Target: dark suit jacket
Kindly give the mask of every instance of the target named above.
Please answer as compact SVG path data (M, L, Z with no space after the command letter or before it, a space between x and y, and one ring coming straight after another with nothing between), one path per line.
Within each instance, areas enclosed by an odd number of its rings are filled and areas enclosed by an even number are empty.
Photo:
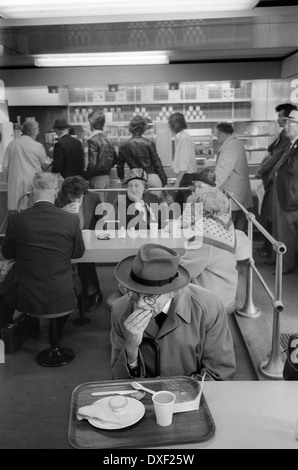
M288 211L298 211L298 138L286 156L285 160L278 170L277 173L276 180L277 196L282 209L287 212Z
M60 139L55 145L54 148L52 171L54 173L60 173L63 178L70 176L78 175L83 176L85 163L84 156L84 151L81 142L77 139L68 134L64 134Z
M10 214L8 220L8 224L5 237L3 240L1 250L4 257L8 259L15 259L15 270L18 281L16 292L16 308L21 311L29 313L44 314L58 313L75 309L76 303L72 273L71 259L81 257L85 250L82 234L79 225L79 220L77 216L61 210L49 202L38 202L32 207L24 211ZM5 292L2 293L5 300Z

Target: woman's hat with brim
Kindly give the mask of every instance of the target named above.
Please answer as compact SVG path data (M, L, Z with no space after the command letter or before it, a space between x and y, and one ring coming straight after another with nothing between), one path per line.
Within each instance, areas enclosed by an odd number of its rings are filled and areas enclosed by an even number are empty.
M121 285L130 290L146 294L162 294L177 291L187 286L190 281L190 275L186 269L179 265L180 255L174 250L158 244L152 244L148 243L141 246L136 256L131 256L124 259L117 264L114 273L117 280Z
M206 168L195 174L192 178L192 182L202 182L214 187L216 186L216 176L214 172L211 168Z
M64 129L72 127L67 123L68 122L64 119L56 119L53 126L53 129Z
M126 184L130 181L134 179L137 179L142 180L145 182L149 181L148 180L148 176L145 170L141 168L134 168L129 170L128 170L125 176L124 183Z

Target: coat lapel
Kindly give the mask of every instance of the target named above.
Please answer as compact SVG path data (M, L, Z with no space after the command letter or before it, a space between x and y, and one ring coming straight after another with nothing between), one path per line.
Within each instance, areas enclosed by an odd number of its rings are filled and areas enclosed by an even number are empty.
M160 329L159 329L155 322L154 317L152 317L145 331L148 335L154 338L158 339L166 335L180 326L183 320L187 323L191 323L191 300L190 296L175 296L172 301L167 317Z

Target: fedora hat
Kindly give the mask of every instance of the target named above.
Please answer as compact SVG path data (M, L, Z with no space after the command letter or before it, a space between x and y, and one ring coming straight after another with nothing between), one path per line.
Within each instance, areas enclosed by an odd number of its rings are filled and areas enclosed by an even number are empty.
M130 290L147 294L162 294L177 291L187 286L190 281L190 275L186 269L179 265L180 255L174 250L158 244L153 244L149 243L141 246L136 256L131 256L124 259L117 264L114 273L117 280L121 285Z
M53 129L59 129L70 128L71 126L67 123L66 119L56 119L53 126Z

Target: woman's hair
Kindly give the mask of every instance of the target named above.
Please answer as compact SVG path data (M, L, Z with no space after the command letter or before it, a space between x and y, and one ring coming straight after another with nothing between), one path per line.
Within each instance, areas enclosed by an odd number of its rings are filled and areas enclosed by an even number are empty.
M89 183L82 177L78 175L67 177L63 181L61 190L63 195L70 195L76 198L78 198L83 195L87 194L89 186Z
M187 128L187 124L185 118L183 114L179 112L174 112L169 118L168 123L171 129L176 133L177 133Z
M226 195L221 191L217 188L210 188L206 189L203 189L199 194L195 202L203 203L203 210L204 214L219 215L227 214L229 210L229 201Z
M147 124L147 120L143 117L139 115L137 115L132 118L129 124L129 132L133 135L141 135L146 131L148 126Z

